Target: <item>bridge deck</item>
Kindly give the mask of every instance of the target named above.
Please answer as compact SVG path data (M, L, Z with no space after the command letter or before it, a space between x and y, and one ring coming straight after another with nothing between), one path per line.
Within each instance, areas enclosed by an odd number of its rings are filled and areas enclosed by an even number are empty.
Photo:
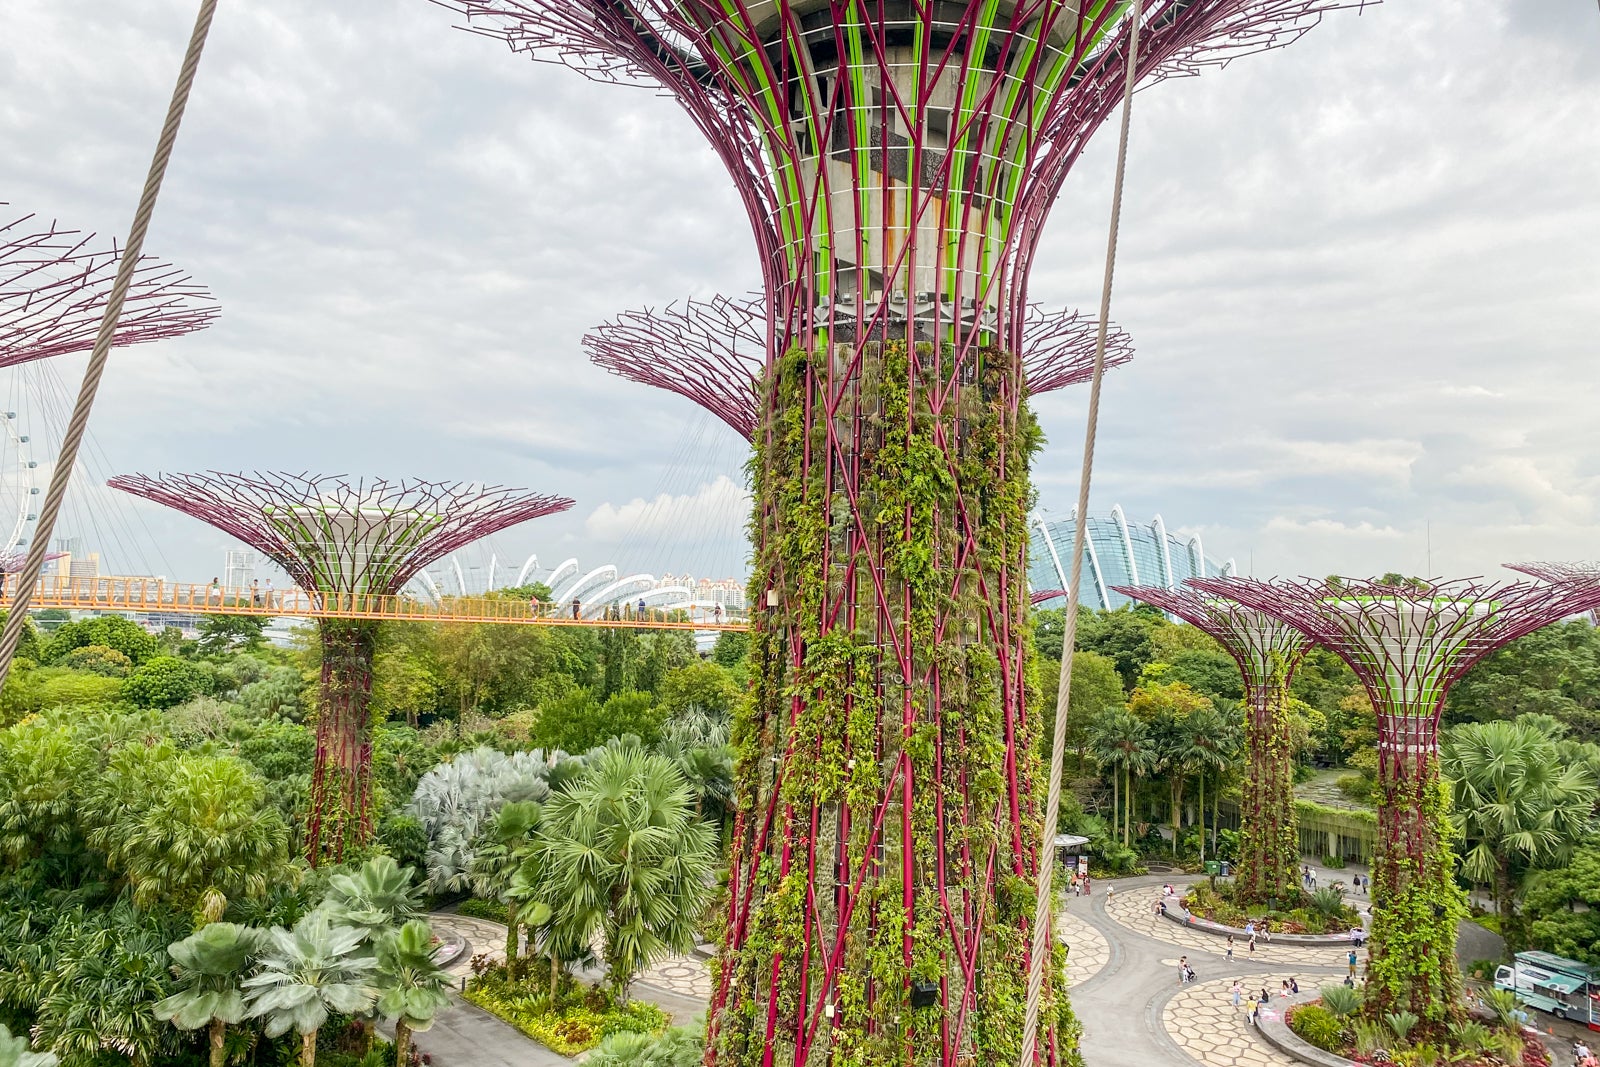
M597 628L624 626L633 628L712 631L741 631L749 628L745 620L691 618L684 612L649 607L642 615L631 604L610 618L572 618L570 607L501 597L445 597L435 603L397 595L311 593L298 589L225 588L215 584L174 583L154 579L124 578L45 577L37 581L29 609L51 608L148 614L201 614L511 624ZM0 605L9 608L15 597L15 575L5 575L0 590Z

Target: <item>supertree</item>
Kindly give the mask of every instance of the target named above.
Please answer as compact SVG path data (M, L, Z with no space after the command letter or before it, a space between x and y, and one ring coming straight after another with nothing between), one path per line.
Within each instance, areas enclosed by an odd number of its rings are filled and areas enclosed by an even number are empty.
M0 225L0 367L92 349L121 253L114 241L107 247L94 244L94 235L60 228L55 222L36 222L34 215L25 215ZM220 311L207 290L177 268L143 256L135 271L112 344L122 346L184 335L205 328L215 321Z
M1373 919L1365 1007L1376 1017L1405 1009L1417 1015L1435 1032L1461 1012L1461 978L1455 959L1456 926L1466 912L1464 895L1454 880L1449 790L1440 775L1438 721L1449 687L1476 662L1508 642L1585 608L1591 592L1564 587L1465 581L1310 579L1270 582L1239 578L1191 579L1190 584L1204 594L1231 599L1291 625L1344 660L1358 677L1376 712L1378 732L1379 829L1373 865Z
M1249 763L1242 785L1241 830L1237 892L1242 902L1290 901L1298 896L1298 843L1293 794L1293 745L1288 700L1289 681L1311 643L1304 633L1266 613L1189 587L1127 586L1115 591L1158 607L1189 622L1218 641L1237 662L1244 682Z
M314 476L307 474L205 472L191 474L129 475L112 478L108 485L186 513L230 534L274 560L321 607L358 614L374 608L369 598L395 594L424 566L462 546L510 526L572 507L572 500L477 484ZM371 836L371 727L368 711L377 622L362 618L322 618L318 620L322 657L317 742L305 839L306 854L313 865L324 859L341 860L347 845L363 845Z
M757 390L767 362L766 302L757 294L740 299L718 295L704 301L689 299L661 308L626 312L587 333L582 342L593 363L622 378L679 394L714 414L747 440L753 440L759 417ZM1022 378L1029 397L1087 381L1092 373L1098 324L1074 311L1048 313L1036 304L1029 306L1023 328ZM1115 327L1108 333L1104 367L1120 366L1132 358L1131 337Z
M756 240L766 306L752 472L752 603L766 606L750 642L756 676L733 734L741 752L722 965L709 1012L708 1063L757 1065L1060 1062L1077 1058L1075 1029L1057 980L1043 988L1044 1036L1033 1042L1040 1002L1030 945L1042 831L1036 717L1024 714L1029 664L1026 518L1029 457L1040 441L1021 384L1027 282L1049 208L1089 136L1121 101L1129 73L1148 80L1188 72L1293 39L1339 0L1148 0L1137 36L1126 3L805 0L748 4L690 0L438 0L517 52L570 65L597 80L652 86L676 97L734 178Z

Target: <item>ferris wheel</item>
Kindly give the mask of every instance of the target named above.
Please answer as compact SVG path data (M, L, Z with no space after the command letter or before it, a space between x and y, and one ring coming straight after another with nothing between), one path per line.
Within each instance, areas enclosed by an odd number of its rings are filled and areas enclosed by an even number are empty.
M16 410L0 410L0 571L14 571L21 559L36 520L40 489L38 483L38 462L33 458L30 438Z

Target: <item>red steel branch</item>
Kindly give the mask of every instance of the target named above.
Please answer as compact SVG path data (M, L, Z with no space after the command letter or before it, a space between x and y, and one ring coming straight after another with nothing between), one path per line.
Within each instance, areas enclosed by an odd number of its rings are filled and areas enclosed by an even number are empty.
M94 245L95 235L66 230L27 215L0 224L0 367L92 349L121 253L114 240L109 247ZM212 325L220 313L207 288L196 284L182 270L147 256L141 260L128 293L113 344L123 346L185 335Z
M573 500L472 483L437 483L414 479L360 479L304 474L208 472L117 476L107 483L112 487L160 503L219 528L272 559L310 593L396 594L420 569L457 548L511 526L571 508Z
M593 363L620 377L681 395L722 420L747 440L753 439L758 419L758 384L766 364L766 303L758 293L739 299L718 295L706 301L687 299L656 309L625 312L586 334L582 343ZM1050 313L1037 304L1029 306L1024 326L1022 369L1028 395L1037 395L1087 381L1092 372L1098 324L1074 309ZM1105 364L1110 369L1132 360L1132 339L1123 329L1112 327L1108 334Z

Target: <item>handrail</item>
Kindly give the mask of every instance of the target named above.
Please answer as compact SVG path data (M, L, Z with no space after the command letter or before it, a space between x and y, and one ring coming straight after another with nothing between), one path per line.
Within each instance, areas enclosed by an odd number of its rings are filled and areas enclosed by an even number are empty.
M748 630L748 622L725 617L719 620L686 618L683 611L647 607L642 613L632 605L613 605L604 618L572 618L566 605L502 597L443 597L436 603L399 595L340 592L310 592L300 589L229 588L216 583L176 583L154 578L43 576L35 583L29 609L51 608L149 613L245 615L275 617L373 619L384 620L527 624L531 625L729 631ZM17 575L0 575L0 604L8 606L15 600Z

